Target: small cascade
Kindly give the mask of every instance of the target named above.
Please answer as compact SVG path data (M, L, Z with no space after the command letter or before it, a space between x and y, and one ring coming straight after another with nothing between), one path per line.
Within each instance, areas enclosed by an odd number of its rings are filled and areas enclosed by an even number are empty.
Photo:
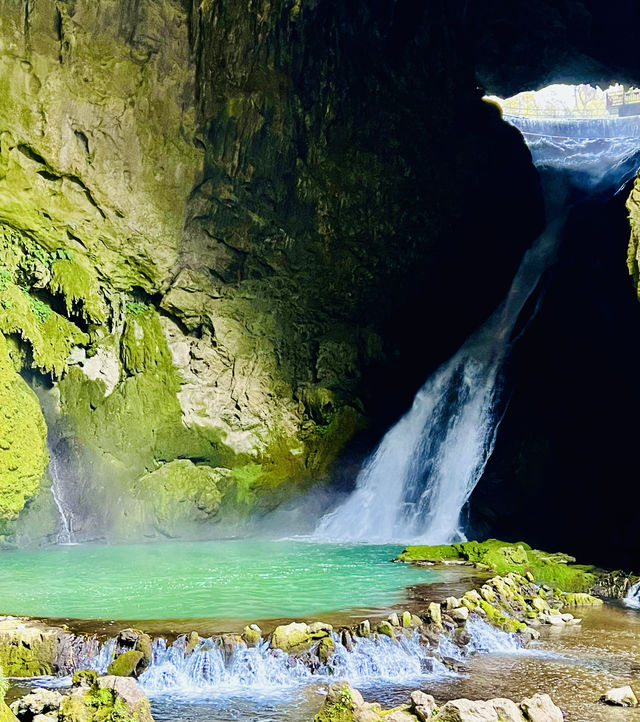
M630 587L630 588L623 600L624 605L630 608L635 609L640 609L640 582L638 582Z
M412 637L396 640L382 636L375 638L356 638L348 650L334 634L335 652L327 666L308 666L298 659L278 650L271 650L267 640L252 648L237 646L229 655L218 638L203 640L191 651L184 637L169 645L162 639L154 641L152 665L140 676L140 682L149 697L225 697L242 694L269 695L316 681L330 681L334 679L348 679L350 683L362 686L393 682L402 683L450 673L441 661L428 649L421 644L416 632Z
M512 654L524 651L525 649L521 641L516 634L512 633L503 632L489 624L476 615L472 615L466 625L466 630L470 636L470 641L466 648L471 652L486 654ZM526 650L528 654L531 650Z
M537 167L551 170L543 178L550 225L524 256L504 303L465 343L451 359L440 367L417 393L411 409L390 429L359 473L354 491L342 504L321 519L312 537L324 541L347 541L439 544L465 540L461 515L492 453L504 405L502 395L504 366L513 346L531 318L521 318L530 298L535 294L544 273L552 266L567 211L568 188L579 188L583 193L611 195L632 177L640 162L640 122L635 118L614 119L554 120L504 116L523 133Z
M58 544L65 544L69 545L74 543L73 515L69 506L66 501L64 492L63 473L60 462L53 449L50 449L49 473L52 481L51 487L52 495L60 517L61 527L56 540Z

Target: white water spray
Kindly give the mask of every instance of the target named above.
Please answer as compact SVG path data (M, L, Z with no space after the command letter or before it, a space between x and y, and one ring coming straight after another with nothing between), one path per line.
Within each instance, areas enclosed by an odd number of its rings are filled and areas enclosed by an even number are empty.
M623 600L624 605L630 608L635 609L640 609L640 582L639 582L631 586L627 594Z
M412 543L448 543L465 539L461 521L462 512L492 453L500 420L501 381L503 368L514 341L514 332L526 303L554 259L560 230L567 210L555 187L546 191L547 212L555 219L525 255L505 301L480 329L474 333L450 360L439 368L417 393L410 411L387 433L358 476L354 492L342 505L322 518L313 536L321 540ZM636 156L640 147L640 122L634 118L594 121L550 121L511 117L507 119L522 131L537 165L567 171L572 185L593 192L614 192L631 177L638 164Z
M334 633L335 651L327 667L310 668L301 661L279 650L272 650L266 640L253 648L238 646L228 657L219 639L202 640L193 651L189 650L183 637L168 646L164 640L157 640L154 644L152 665L140 676L140 682L149 697L217 698L236 695L269 696L312 682L348 679L352 684L363 686L379 683L405 683L412 680L418 683L425 678L450 674L446 667L420 643L417 634L405 639L393 640L387 637L353 639L353 646L348 650Z

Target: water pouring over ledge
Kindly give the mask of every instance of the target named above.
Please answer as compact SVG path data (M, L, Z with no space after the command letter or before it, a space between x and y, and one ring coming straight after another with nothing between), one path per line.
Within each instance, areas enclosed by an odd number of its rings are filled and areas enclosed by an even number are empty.
M417 393L411 408L386 434L357 477L356 488L346 501L322 518L312 536L321 540L436 544L465 540L461 515L492 453L501 417L504 366L516 338L515 330L527 325L521 314L533 306L529 319L535 314L536 304L528 304L545 272L553 265L563 223L569 209L567 198L569 187L578 188L585 196L613 195L634 175L639 163L640 121L637 117L593 119L537 119L505 115L505 119L522 131L537 167L555 180L552 184L543 182L549 225L524 256L504 302L447 363L443 364Z

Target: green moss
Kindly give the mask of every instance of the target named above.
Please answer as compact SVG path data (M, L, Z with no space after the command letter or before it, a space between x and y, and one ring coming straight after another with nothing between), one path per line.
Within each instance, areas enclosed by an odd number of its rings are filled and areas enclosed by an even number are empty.
M57 673L56 662L59 652L59 643L56 634L41 634L36 630L26 630L22 633L14 633L0 635L0 666L8 677L33 677L51 675Z
M109 664L107 672L109 675L122 676L122 677L137 676L136 672L144 656L142 652L135 650L128 650L121 654Z
M212 468L205 465L195 465L191 460L179 459L165 464L157 470L135 481L133 487L136 498L143 502L144 509L150 510L152 523L162 532L169 535L175 533L179 525L187 521L206 521L216 516L224 494L230 484L230 471L226 469Z
M523 574L530 572L538 584L545 584L562 590L575 592L588 591L594 584L598 571L595 567L575 564L574 558L562 553L550 553L533 549L523 542L511 543L492 539L482 542L473 541L447 546L409 546L397 558L402 561L440 561L446 559L458 559L484 566L500 574L504 574L513 571Z
M329 705L325 704L314 718L314 722L354 722L355 718L355 710L353 698L351 694L349 686L345 685L339 693L338 698L334 703Z
M36 396L16 371L10 358L4 336L0 332L0 519L14 519L23 508L27 500L36 494L48 463L47 438L47 428Z
M51 279L48 285L52 293L63 295L68 313L78 309L87 321L92 321L99 324L106 321L106 307L102 295L101 288L94 269L85 257L80 256L76 258L59 258L51 264Z
M52 372L59 377L66 368L66 361L73 346L86 344L89 338L74 324L58 314L52 311L50 307L39 299L30 295L12 283L0 292L0 330L5 334L16 334L31 347L33 366L47 372Z

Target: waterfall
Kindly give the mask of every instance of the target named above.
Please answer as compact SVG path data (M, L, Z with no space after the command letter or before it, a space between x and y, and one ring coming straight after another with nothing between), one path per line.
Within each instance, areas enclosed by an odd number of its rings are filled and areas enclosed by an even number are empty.
M627 594L623 600L624 605L630 608L636 609L640 609L640 582L639 582L631 586Z
M74 523L73 514L70 507L65 498L64 472L54 449L50 447L50 451L49 474L51 478L51 490L55 504L59 514L61 527L56 540L58 544L74 544Z
M514 331L526 304L555 257L559 237L568 209L565 202L566 193L559 193L557 183L544 188L550 224L524 256L504 303L465 343L452 358L440 367L416 394L412 407L386 434L357 477L355 490L341 505L321 518L313 536L321 540L439 544L465 540L461 514L491 455L500 421L501 396L504 364L516 339ZM591 120L546 120L512 117L506 119L521 130L538 168L564 171L565 182L590 193L614 192L632 176L638 166L640 143L640 121L634 118Z

